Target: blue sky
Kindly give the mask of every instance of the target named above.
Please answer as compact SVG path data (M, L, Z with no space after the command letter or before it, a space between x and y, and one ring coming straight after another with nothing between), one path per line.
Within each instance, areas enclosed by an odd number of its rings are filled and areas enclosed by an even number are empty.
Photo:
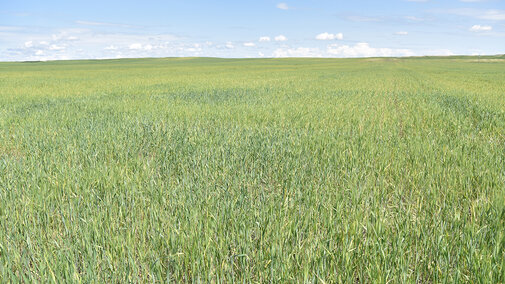
M459 54L505 54L505 0L395 0L377 1L365 0L343 1L310 0L204 1L156 1L152 0L136 1L94 1L46 1L0 0L0 61L99 58L196 56L231 57L347 57L444 55Z

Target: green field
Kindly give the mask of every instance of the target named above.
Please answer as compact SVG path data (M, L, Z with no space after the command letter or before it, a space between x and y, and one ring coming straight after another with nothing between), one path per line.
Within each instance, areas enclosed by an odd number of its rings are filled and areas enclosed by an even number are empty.
M228 59L192 58L0 63L0 282L63 282L102 283L152 282L296 283L375 282L460 282L505 283L505 57L450 57L446 58L366 59Z

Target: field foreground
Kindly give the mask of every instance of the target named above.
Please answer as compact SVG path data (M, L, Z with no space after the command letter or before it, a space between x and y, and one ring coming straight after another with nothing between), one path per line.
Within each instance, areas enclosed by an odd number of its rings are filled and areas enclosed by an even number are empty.
M0 63L0 282L34 281L123 283L128 282L367 282L505 282L505 58L452 58L368 59L137 59L27 63Z

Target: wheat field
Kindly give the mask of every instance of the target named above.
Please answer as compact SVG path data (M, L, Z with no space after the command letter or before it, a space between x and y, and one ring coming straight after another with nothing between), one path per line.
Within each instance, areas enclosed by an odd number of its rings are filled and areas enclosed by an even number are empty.
M505 283L505 57L451 57L443 58L295 59L246 59L172 58L0 63L0 282L148 283L291 283L448 282Z

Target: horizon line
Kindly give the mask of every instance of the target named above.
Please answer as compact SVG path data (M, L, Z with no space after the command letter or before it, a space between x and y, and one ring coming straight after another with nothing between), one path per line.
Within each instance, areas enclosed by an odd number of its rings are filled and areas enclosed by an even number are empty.
M463 57L505 57L505 53L500 54L472 55L464 54L442 55L428 55L406 56L390 56L354 57L224 57L202 56L184 56L176 57L178 56L160 57L131 57L109 58L89 58L67 59L36 60L22 60L4 61L0 60L0 63L28 63L49 62L72 61L98 61L113 60L136 59L217 59L230 60L251 59L255 60L268 59L334 59L401 59L424 58L440 58Z

